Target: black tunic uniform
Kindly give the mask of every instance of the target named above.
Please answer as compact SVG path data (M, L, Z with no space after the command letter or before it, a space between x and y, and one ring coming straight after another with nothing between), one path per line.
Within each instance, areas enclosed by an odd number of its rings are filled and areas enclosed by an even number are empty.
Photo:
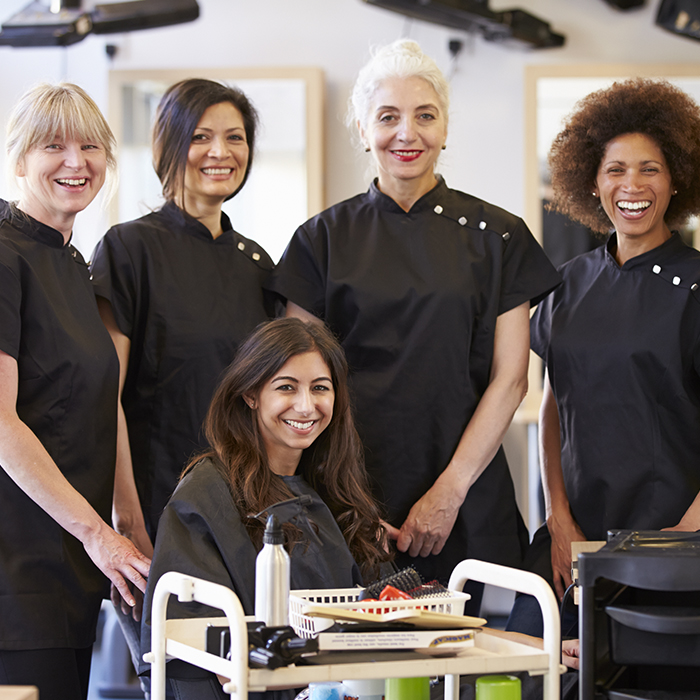
M400 527L412 506L427 492L447 465L489 382L497 316L547 293L560 279L521 219L469 195L448 189L442 181L406 212L373 184L368 192L334 206L298 228L273 277L272 289L325 320L341 340L350 366L357 421L376 495L387 506L390 523ZM516 566L528 538L515 502L513 485L502 448L470 490L442 554L412 561L426 577L446 580L457 563L469 556Z
M118 362L112 343L98 315L87 266L79 252L71 244L65 245L61 233L3 205L0 209L0 349L17 360L19 377L17 415L35 434L64 475L105 520L109 521L114 480ZM106 578L91 561L80 542L64 530L0 469L0 649L11 650L88 647L93 643L100 604L108 590Z
M261 247L234 231L227 216L222 214L223 233L215 240L206 227L170 203L157 212L110 229L95 250L92 265L95 293L110 301L119 328L131 341L128 371L122 397L128 428L135 479L149 532L154 538L158 519L189 457L206 446L200 428L220 376L232 359L240 342L249 332L272 315L272 305L267 305L261 286L272 268L272 261Z
M180 483L164 511L160 523L145 601L141 640L144 653L150 649L150 614L153 591L159 578L168 571L176 571L230 587L239 598L246 615L254 615L255 577L255 562L258 552L250 539L221 471L210 459L205 459L195 466ZM309 494L313 502L304 508L308 520L316 525L320 542L301 543L293 548L290 557L290 589L343 588L352 587L362 582L359 570L331 513L325 504L300 475L281 477L295 496ZM198 617L222 614L200 604L180 604L171 597L168 613L169 617ZM168 676L190 678L208 675L203 671L174 660L168 664ZM150 668L144 663L141 672Z
M576 258L560 268L565 282L539 306L531 322L532 348L545 360L560 416L562 445L561 454L565 485L574 518L588 539L603 540L609 528L656 529L676 525L692 502L700 488L700 252L685 245L676 233L659 247L629 260L620 268L612 253L617 245L614 234L607 245Z

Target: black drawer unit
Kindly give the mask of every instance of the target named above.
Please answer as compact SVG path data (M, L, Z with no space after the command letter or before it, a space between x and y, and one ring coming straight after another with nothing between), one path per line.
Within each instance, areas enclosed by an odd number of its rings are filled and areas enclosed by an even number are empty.
M700 700L700 534L658 531L620 531L610 531L608 543L599 551L579 555L579 578L580 594L579 625L581 641L580 678L580 700Z

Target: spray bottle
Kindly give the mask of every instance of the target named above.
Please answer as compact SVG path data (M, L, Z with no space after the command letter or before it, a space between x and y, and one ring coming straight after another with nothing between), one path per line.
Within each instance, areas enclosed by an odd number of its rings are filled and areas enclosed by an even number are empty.
M256 558L255 579L255 618L269 626L288 626L288 605L290 586L290 559L284 548L284 534L277 515L273 513L268 516L267 522L263 538L263 547Z

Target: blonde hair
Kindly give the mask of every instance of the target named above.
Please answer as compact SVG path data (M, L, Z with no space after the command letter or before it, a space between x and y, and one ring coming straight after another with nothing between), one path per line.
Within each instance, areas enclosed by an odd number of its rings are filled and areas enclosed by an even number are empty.
M38 145L60 137L67 139L94 141L104 147L107 166L107 190L109 198L116 187L116 139L97 105L85 91L75 84L63 82L56 85L42 83L27 91L20 99L13 110L7 126L6 138L7 170L8 181L18 186L17 168L28 152Z
M351 95L347 119L348 126L354 126L358 121L362 128L366 128L372 97L379 86L385 79L396 78L405 79L415 77L425 80L435 91L447 125L449 106L449 85L442 72L432 58L424 54L419 44L413 40L402 39L375 50L369 62L360 70Z

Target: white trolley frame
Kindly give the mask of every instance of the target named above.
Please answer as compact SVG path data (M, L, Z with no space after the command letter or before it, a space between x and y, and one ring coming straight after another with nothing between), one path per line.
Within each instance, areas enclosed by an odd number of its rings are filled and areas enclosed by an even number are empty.
M459 675L509 673L526 671L534 675L544 675L544 700L559 700L561 643L558 608L551 587L540 577L531 573L476 560L464 560L454 569L448 585L450 590L461 590L468 579L533 595L541 607L544 624L544 651L490 634L486 629L475 636L475 645L455 656L435 658L419 654L410 660L324 665L290 666L274 670L248 669L248 645L246 623L242 607L236 595L229 588L179 573L167 572L157 583L153 598L152 614L151 651L143 660L151 664L151 700L165 700L165 666L167 658L177 658L230 679L222 689L239 700L248 700L248 691L259 691L283 687L303 687L309 683L339 680L432 676L445 676L445 700L459 700ZM176 595L181 602L197 601L222 610L226 618L167 619L166 611L169 595ZM208 624L221 624L226 621L231 632L231 658L227 659L205 652L205 631Z

